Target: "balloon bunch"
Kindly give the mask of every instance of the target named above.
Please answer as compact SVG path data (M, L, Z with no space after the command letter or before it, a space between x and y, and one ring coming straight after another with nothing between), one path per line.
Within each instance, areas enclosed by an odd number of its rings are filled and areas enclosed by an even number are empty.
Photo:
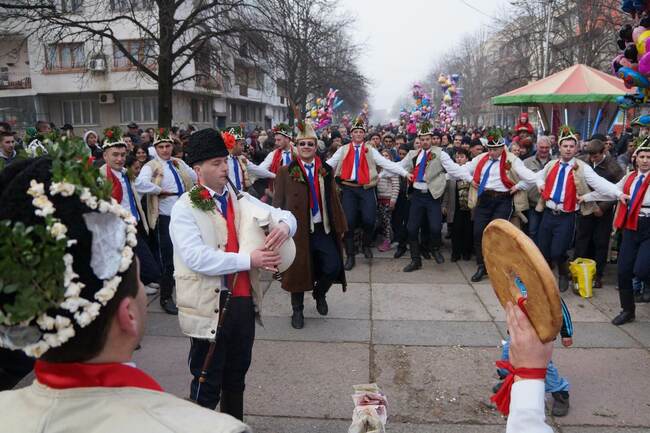
M314 105L312 107L308 107L305 118L311 118L315 129L318 130L323 128L331 124L334 112L338 108L342 105L344 101L339 99L337 95L338 89L334 89L330 88L325 98L317 98Z
M415 104L409 113L403 106L400 111L400 118L417 123L424 119L430 119L433 113L433 108L431 104L430 96L424 91L421 84L416 82L412 87L412 94Z
M619 29L617 44L621 52L612 60L612 73L622 79L626 88L631 89L637 86L637 93L618 97L616 101L624 110L650 101L650 2L646 0L623 0L621 7L622 11L629 14L634 19L634 24L625 24Z
M358 116L359 117L361 117L366 125L368 125L369 106L367 102L364 102L362 106L362 109Z
M462 96L462 90L457 86L461 77L457 74L450 75L440 74L438 81L443 95L441 104L438 113L438 121L442 128L446 131L453 125L458 113L461 104Z
M350 123L350 115L349 113L345 113L342 117L340 122L345 128L349 129L351 124Z

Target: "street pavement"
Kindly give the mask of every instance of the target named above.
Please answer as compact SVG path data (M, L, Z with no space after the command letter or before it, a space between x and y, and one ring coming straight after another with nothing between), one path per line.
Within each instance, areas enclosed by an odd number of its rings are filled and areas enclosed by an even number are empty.
M488 281L472 284L469 278L475 270L474 262L450 263L447 250L445 265L425 260L423 270L407 274L401 271L408 259L393 259L391 250L369 261L357 255L357 265L348 275L349 289L343 294L339 285L333 286L328 296L329 316L320 317L310 296L306 297L304 330L296 330L290 327L290 297L276 282L264 279L263 327L257 327L252 366L248 373L245 408L246 420L257 433L347 432L353 407L351 393L353 384L377 382L386 394L389 402L387 432L456 433L505 432L505 421L489 401L492 386L496 380L494 361L499 357L501 340L505 337L505 317ZM637 433L650 431L650 305L637 306L637 322L618 328L608 323L619 311L614 265L609 265L604 288L595 290L593 299L582 299L570 291L563 296L573 316L575 330L574 347L566 349L557 344L553 357L558 369L571 383L571 411L567 417L547 419L558 433ZM147 334L135 358L137 365L158 379L166 390L181 397L188 397L190 376L187 365L188 339L181 334L176 317L164 314L153 296L150 300Z

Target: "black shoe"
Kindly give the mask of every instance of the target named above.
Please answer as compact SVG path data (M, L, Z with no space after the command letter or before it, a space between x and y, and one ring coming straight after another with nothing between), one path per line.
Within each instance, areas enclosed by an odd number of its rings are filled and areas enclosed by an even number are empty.
M348 255L346 259L346 261L344 265L344 269L347 271L350 271L355 265L355 256L353 255Z
M422 268L422 265L421 260L417 259L412 259L410 263L406 266L403 268L403 272L411 272Z
M561 391L559 392L553 392L552 395L553 399L553 403L551 412L553 416L559 417L563 417L567 415L569 411L570 404L569 403L569 393L566 391Z
M456 262L460 260L460 256L452 255L451 258L451 262Z
M594 280L593 285L592 287L595 288L599 289L603 287L602 278L601 276L596 276Z
M430 253L427 249L421 248L420 249L422 258L427 259L425 260L429 260L432 258Z
M325 296L320 297L315 299L316 303L316 308L319 314L325 317L328 313L328 305Z
M407 249L405 245L403 245L399 244L394 254L394 258L396 259L401 257L406 253Z
M291 326L295 329L302 329L304 326L304 317L303 313L302 308L294 308L293 313L291 319Z
M161 297L160 304L162 308L167 314L174 315L178 315L178 309L175 304L172 298L168 298L162 299Z
M480 264L477 270L473 276L471 277L471 281L474 282L478 282L482 280L486 275L487 277L487 272L485 266Z
M364 256L367 259L371 259L373 258L373 254L371 249L369 246L365 246L362 248Z
M569 285L569 281L567 276L565 275L559 275L559 280L558 285L560 293L561 292L566 292L568 289Z
M443 264L445 261L444 257L440 251L439 249L434 249L432 252L433 257L436 263L439 264Z
M629 322L631 322L635 320L635 313L636 312L623 310L613 319L611 323L614 325L619 326Z

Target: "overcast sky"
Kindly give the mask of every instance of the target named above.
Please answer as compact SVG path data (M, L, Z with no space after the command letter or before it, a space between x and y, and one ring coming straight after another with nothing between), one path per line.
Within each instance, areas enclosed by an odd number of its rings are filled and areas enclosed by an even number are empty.
M361 57L361 70L372 81L370 91L371 95L370 102L371 110L390 110L397 99L410 93L410 88L413 82L425 77L436 57L452 47L464 34L473 31L491 19L482 13L492 16L502 7L506 0L340 0L341 8L356 16L357 20L351 31L355 41L365 43L365 49Z

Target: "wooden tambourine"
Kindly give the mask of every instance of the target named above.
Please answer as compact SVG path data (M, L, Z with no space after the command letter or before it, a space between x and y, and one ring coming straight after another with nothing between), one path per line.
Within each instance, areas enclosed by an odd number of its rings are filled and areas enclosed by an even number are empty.
M560 331L562 324L561 302L555 278L545 259L535 244L526 234L509 222L503 219L498 219L491 222L484 231L482 241L482 249L486 268L493 288L500 302L504 307L509 301L515 306L523 296L522 291L526 292L526 299L523 304L526 312L541 341L546 343L555 339Z

